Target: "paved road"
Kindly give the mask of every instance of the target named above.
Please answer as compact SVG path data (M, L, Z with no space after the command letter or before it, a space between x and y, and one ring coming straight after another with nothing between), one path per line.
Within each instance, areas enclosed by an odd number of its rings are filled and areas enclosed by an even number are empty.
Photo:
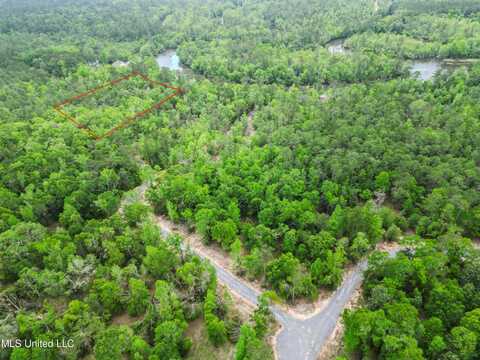
M281 332L277 336L277 349L278 358L282 360L292 359L307 360L312 360L316 359L321 350L333 332L340 317L345 307L362 281L362 273L368 264L364 261L359 264L355 268L331 297L328 303L322 311L305 320L295 319L291 319Z
M353 269L334 293L322 311L306 319L299 319L287 313L275 305L270 306L272 313L282 327L276 338L276 353L278 360L315 360L333 332L346 305L361 284L363 271L367 268L367 261L363 260ZM210 261L216 270L218 280L232 291L254 305L258 303L260 292L241 279L202 254L196 253L200 257ZM163 226L162 233L165 237L171 231ZM397 251L391 251L390 256L394 255Z
M234 275L206 257L205 255L198 253L193 249L191 249L196 255L205 260L207 260L212 264L216 271L217 277L219 281L227 286L237 294L254 305L258 305L258 297L260 294L257 290L249 286L239 278ZM165 227L161 227L161 231L163 236L165 237L172 233L170 229Z
M328 303L322 311L304 320L294 318L290 317L289 321L285 324L282 330L277 336L276 350L278 355L278 360L315 360L333 332L345 307L361 284L363 279L363 273L367 266L367 261L364 260L355 266L354 270L346 277L342 283L332 295ZM399 250L388 250L389 256L393 257Z
M333 294L328 303L322 311L306 319L301 319L294 317L275 305L270 306L272 313L282 327L276 338L276 354L278 360L315 360L323 347L333 332L346 305L361 284L363 271L367 268L367 261L363 260L353 269ZM192 249L200 257L210 261L216 270L219 281L245 300L255 305L258 303L259 291L240 278L234 275L228 270L220 266L212 259ZM147 187L144 183L137 189L141 199L144 200L144 194ZM158 222L164 236L168 236L172 231L166 226L162 226L162 222ZM391 249L390 256L394 256L397 251Z
M233 274L228 270L217 264L214 260L190 247L190 249L199 257L210 262L215 269L218 281L229 288L230 291L232 291L246 301L254 305L258 305L258 298L262 293L240 278ZM275 317L282 325L287 324L293 318L275 305L271 305L270 309ZM164 221L163 217L158 217L158 219L162 219L163 221L156 221L161 230L162 236L166 237L173 232L169 227L163 225Z

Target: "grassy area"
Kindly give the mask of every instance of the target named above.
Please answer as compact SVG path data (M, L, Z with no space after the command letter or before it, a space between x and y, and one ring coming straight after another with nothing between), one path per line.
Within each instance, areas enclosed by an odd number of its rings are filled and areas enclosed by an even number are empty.
M209 342L207 333L203 318L199 318L189 324L186 335L192 339L193 343L192 347L186 359L197 360L221 360L232 359L233 357L235 346L229 342L220 347L215 347Z

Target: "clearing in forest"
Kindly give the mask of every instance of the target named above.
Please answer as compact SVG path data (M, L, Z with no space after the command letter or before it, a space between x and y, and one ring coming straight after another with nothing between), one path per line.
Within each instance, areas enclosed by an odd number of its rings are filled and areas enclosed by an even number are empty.
M160 107L174 97L183 93L183 89L150 79L145 75L136 70L126 75L90 89L54 105L54 110L67 119L76 127L87 133L92 139L99 140L110 136L116 131L126 127ZM97 110L92 112L92 107Z

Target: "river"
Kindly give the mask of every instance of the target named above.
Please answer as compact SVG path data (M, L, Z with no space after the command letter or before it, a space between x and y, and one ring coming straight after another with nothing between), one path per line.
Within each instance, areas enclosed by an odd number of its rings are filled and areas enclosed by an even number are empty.
M412 61L412 65L410 71L411 76L423 81L427 81L430 80L437 74L444 71L448 72L452 72L457 69L463 67L467 67L471 66L479 60L475 59L445 59L443 60L431 59L429 60L418 60Z
M422 60L411 60L410 75L412 77L422 81L427 81L432 79L435 75L441 71L452 71L460 67L472 65L477 59L462 59L464 60L450 59L441 60L435 59L426 59ZM349 55L352 53L351 49L345 47L345 38L340 38L328 42L325 46L331 55Z
M437 60L429 60L425 61L413 61L410 71L411 76L420 80L425 81L432 79L443 67L441 62Z
M336 39L331 41L326 44L326 47L330 54L335 55L347 55L351 53L350 49L346 49L344 45L345 39L341 38L342 39Z
M177 54L175 50L169 49L171 50L167 50L160 54L156 57L156 61L159 67L162 68L168 68L169 70L178 71L182 71L185 69L181 66L180 61L180 59Z

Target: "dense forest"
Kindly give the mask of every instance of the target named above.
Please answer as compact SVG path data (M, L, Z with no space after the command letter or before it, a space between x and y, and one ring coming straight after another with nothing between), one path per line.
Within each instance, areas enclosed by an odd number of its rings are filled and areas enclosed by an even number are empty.
M251 359L269 359L273 354L266 340L273 327L265 298L249 318L240 312L230 294L218 283L213 267L183 246L181 237L163 235L154 222L153 211L200 234L204 243L230 253L237 275L275 291L281 301L314 300L320 289L334 290L342 281L345 269L371 254L379 242L409 240L409 248L392 258L374 251L367 269L360 308L345 313L344 356L380 359L479 359L480 350L480 307L479 254L470 241L480 239L480 4L474 0L258 0L81 0L0 0L0 338L27 340L74 339L75 347L48 349L1 349L0 359ZM55 104L134 71L185 89L184 94L111 136L96 142L53 110ZM69 113L97 131L106 132L127 115L151 107L165 91L137 78L67 106ZM422 60L455 62L455 70L440 70L429 82L410 76L412 62ZM166 49L176 49L185 70L176 72L156 66L155 57ZM148 181L154 184L146 193L151 209L130 192ZM206 342L188 336L199 320ZM331 51L331 42L342 41L341 53Z
M364 284L364 307L353 311L347 311L344 316L346 325L345 346L347 351L361 357L368 356L384 359L478 359L480 352L480 344L478 340L480 319L480 287L478 267L480 257L477 250L473 249L469 240L450 235L438 238L436 243L429 241L417 244L415 251L406 251L401 253L393 260L379 254L371 257Z

